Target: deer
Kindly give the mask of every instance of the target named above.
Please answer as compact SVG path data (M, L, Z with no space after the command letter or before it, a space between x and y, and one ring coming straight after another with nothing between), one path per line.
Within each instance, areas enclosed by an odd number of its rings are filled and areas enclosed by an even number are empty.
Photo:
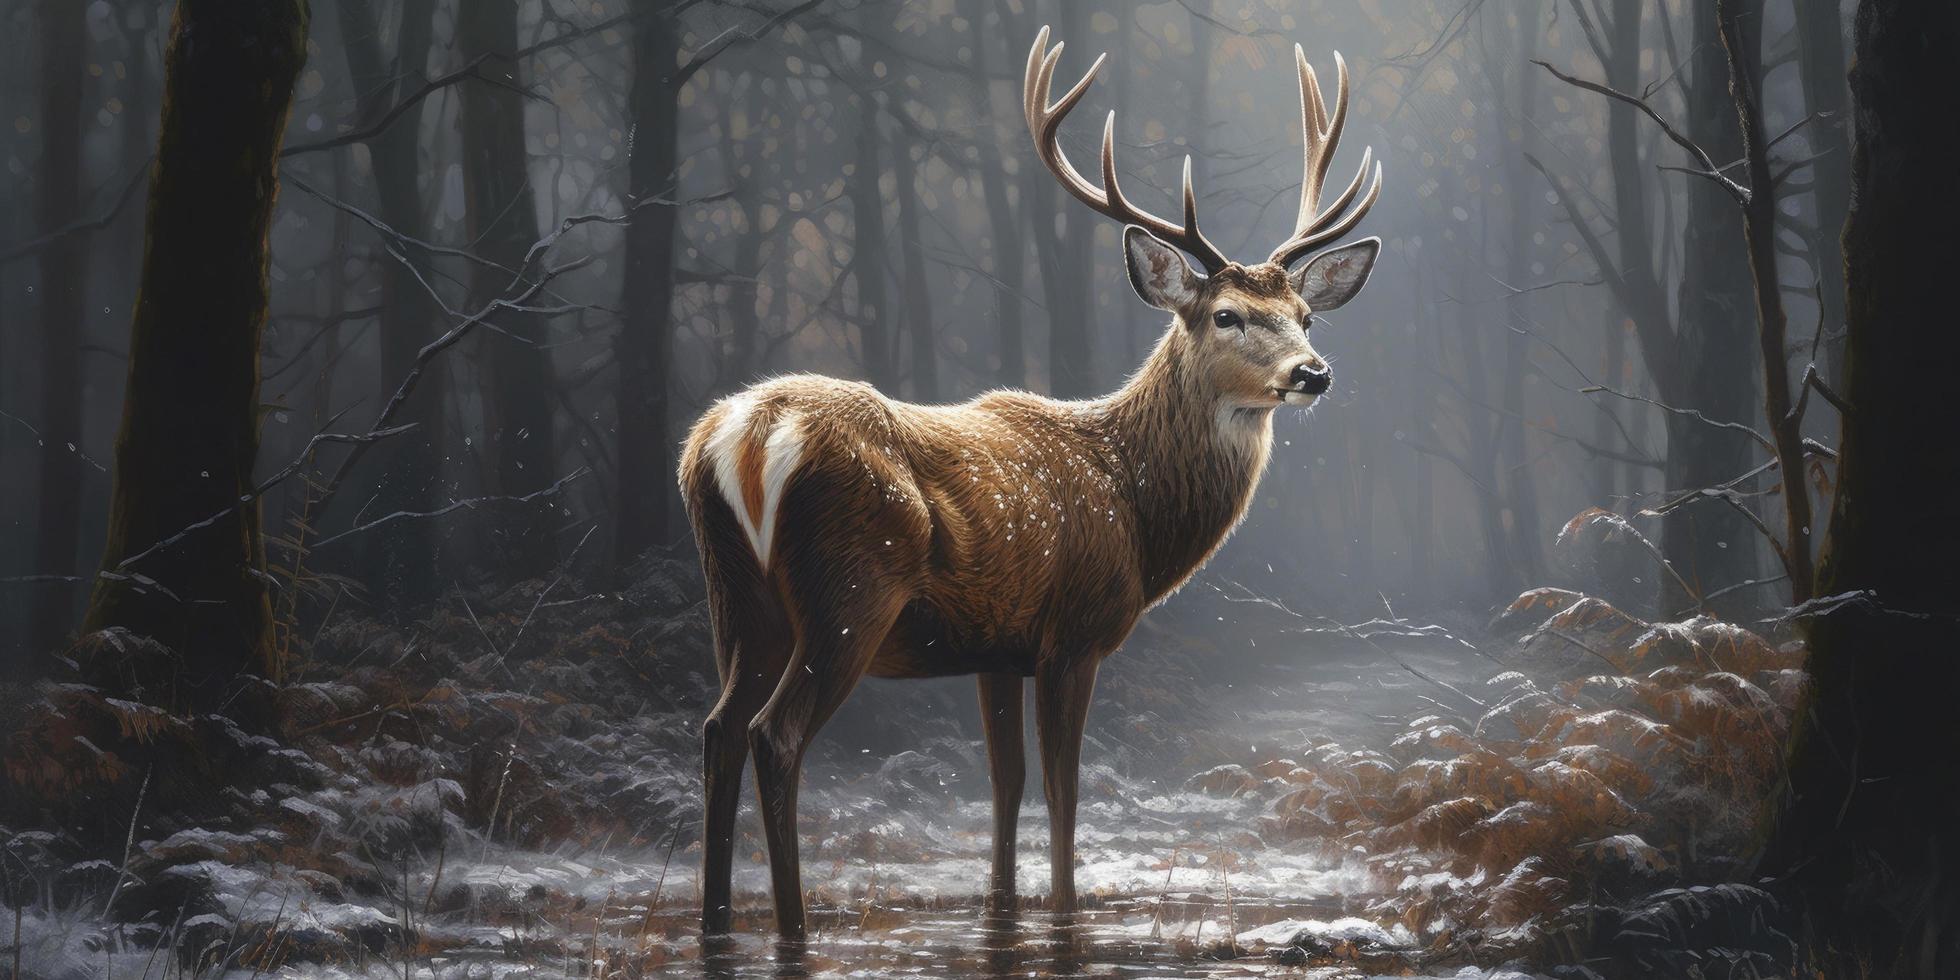
M1107 54L1056 101L1049 98L1062 48L1043 26L1029 54L1023 82L1024 113L1038 159L1079 203L1126 226L1122 240L1128 277L1139 299L1172 319L1143 364L1114 394L1069 402L1003 389L954 405L897 402L864 383L806 374L768 379L712 404L689 431L679 462L679 481L701 559L721 692L702 725L704 831L701 882L703 937L731 930L732 853L744 762L752 758L779 937L794 943L806 934L795 811L803 757L814 736L864 677L909 678L976 675L994 808L989 903L1010 908L1016 900L1015 839L1024 786L1024 680L1032 678L1042 786L1049 818L1050 909L1067 915L1077 909L1074 844L1081 742L1100 662L1118 650L1142 615L1185 584L1240 524L1270 456L1276 408L1312 405L1332 387L1332 370L1307 339L1315 315L1347 304L1365 284L1381 247L1377 237L1337 246L1379 199L1383 170L1368 148L1352 181L1323 208L1321 191L1348 114L1348 69L1339 55L1332 111L1302 47L1295 45L1305 152L1295 232L1256 265L1233 263L1199 229L1189 156L1184 160L1181 222L1143 211L1118 187L1112 111L1103 125L1099 183L1078 172L1057 141L1061 124L1089 90Z

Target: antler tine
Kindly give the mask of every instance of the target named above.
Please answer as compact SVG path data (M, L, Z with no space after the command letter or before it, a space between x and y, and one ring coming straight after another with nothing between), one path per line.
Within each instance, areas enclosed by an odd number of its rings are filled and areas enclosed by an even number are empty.
M1136 224L1199 260L1209 272L1216 272L1230 265L1226 257L1198 230L1188 157L1184 177L1184 222L1182 226L1140 209L1124 196L1117 181L1114 158L1114 111L1106 118L1101 151L1102 188L1097 188L1072 166L1056 138L1064 117L1081 101L1108 56L1105 52L1081 79L1052 106L1049 101L1053 75L1065 42L1058 42L1052 50L1046 48L1050 32L1044 25L1031 49L1024 77L1024 110L1039 159L1073 196L1101 214L1123 222Z
M1295 51L1301 101L1304 163L1304 179L1300 209L1296 223L1296 234L1306 231L1318 213L1318 203L1333 156L1333 150L1345 122L1348 104L1348 71L1344 58L1336 51L1337 85L1333 118L1329 118L1324 93L1301 45L1296 44Z
M1338 213L1351 200L1366 177L1372 176L1367 192L1355 206L1343 216L1307 233L1295 236L1274 250L1268 261L1283 266L1289 265L1320 246L1344 236L1354 229L1377 201L1382 187L1382 164L1378 161L1374 161L1372 175L1368 171L1368 161L1364 159L1362 169L1334 205L1318 220L1323 221Z
M1205 244L1208 248L1210 243L1205 240L1198 226L1195 195L1192 176L1193 170L1191 156L1187 154L1183 160L1182 181L1183 216L1184 229L1191 238Z
M1381 184L1381 167L1377 161L1372 168L1372 185L1353 211L1343 215L1369 178L1372 148L1367 148L1357 174L1344 191L1325 209L1320 208L1320 196L1348 115L1349 75L1345 59L1336 51L1336 91L1331 118L1316 74L1308 63L1302 46L1296 44L1296 65L1301 93L1304 169L1300 207L1293 235L1273 251L1270 261L1286 266L1307 252L1352 230L1377 200Z

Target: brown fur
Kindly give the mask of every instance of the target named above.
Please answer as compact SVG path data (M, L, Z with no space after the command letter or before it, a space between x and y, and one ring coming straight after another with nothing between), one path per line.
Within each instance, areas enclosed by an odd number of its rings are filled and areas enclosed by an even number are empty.
M803 374L766 381L714 406L696 423L681 457L680 479L707 575L724 693L704 729L709 831L703 878L705 927L726 929L733 808L744 740L754 752L770 842L779 929L800 933L802 909L793 831L795 774L810 737L864 675L905 678L980 673L996 790L995 891L1012 894L1012 818L1020 803L1020 678L1035 677L1057 907L1072 906L1074 784L1081 729L1097 663L1119 646L1144 611L1177 589L1209 558L1243 516L1269 456L1273 414L1294 364L1320 364L1301 328L1308 311L1281 269L1233 266L1204 282L1133 379L1107 398L1067 403L1017 391L995 391L955 406L894 402L861 383ZM768 442L787 425L800 437L800 460L775 499L777 523L765 562L731 506L717 467L721 453L737 453L738 494L752 527L764 519ZM745 410L738 446L716 445L724 425ZM1241 313L1244 329L1212 327L1211 314L1224 307Z

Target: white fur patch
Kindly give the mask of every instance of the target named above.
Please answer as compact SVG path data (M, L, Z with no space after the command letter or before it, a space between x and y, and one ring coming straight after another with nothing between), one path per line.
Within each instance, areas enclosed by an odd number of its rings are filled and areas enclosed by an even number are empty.
M747 537L760 564L767 567L777 522L777 512L788 481L801 459L803 442L799 416L791 412L775 421L764 438L762 475L762 509L759 523L753 521L745 504L739 463L751 429L757 398L750 392L731 396L725 403L726 408L704 450L713 462L718 486Z
M758 531L757 554L762 564L767 564L777 523L777 513L788 482L801 459L804 439L799 416L791 412L778 420L769 433L765 446L765 459L762 473L763 485L762 523Z

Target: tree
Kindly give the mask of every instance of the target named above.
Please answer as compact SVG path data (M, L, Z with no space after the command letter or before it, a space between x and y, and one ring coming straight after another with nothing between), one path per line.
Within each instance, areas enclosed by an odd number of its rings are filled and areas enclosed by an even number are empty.
M76 568L84 462L75 450L82 442L82 350L85 339L84 295L86 287L88 240L70 233L50 242L40 256L40 320L42 339L40 420L45 450L41 456L36 524L35 569L42 574L63 574ZM81 217L81 140L85 5L59 0L43 0L37 13L42 60L40 121L43 152L36 198L37 216L43 234L54 234ZM65 587L34 604L29 640L37 648L52 647L72 622L72 592Z
M1843 417L1837 490L1817 576L1818 612L1809 622L1809 691L1796 721L1789 759L1789 794L1774 824L1763 868L1782 878L1825 975L1948 977L1960 970L1960 770L1952 765L1951 695L1960 679L1952 635L1960 603L1960 526L1951 518L1952 489L1960 484L1960 456L1927 439L1960 426L1960 408L1951 396L1951 366L1960 355L1946 279L1960 263L1960 242L1950 232L1960 217L1960 193L1950 169L1960 154L1960 134L1941 113L1926 111L1928 94L1951 89L1951 52L1960 49L1960 7L1912 0L1863 0L1856 15L1851 89L1855 119L1851 205L1844 236L1847 310Z
M340 0L337 10L349 75L358 93L357 118L370 124L404 97L411 81L426 67L431 43L434 0L407 0L401 5L399 30L390 31L378 0ZM418 428L378 448L378 483L366 508L377 514L434 511L440 474L443 393L440 372L418 386L398 418ZM419 102L367 142L381 220L406 237L422 234L423 204L416 180L424 169L420 157ZM437 311L414 272L399 261L383 264L379 324L381 389L392 390L413 368L421 347L432 339ZM376 596L404 607L433 599L437 581L435 524L410 520L371 538L370 576ZM392 59L384 54L380 38L391 33L398 37ZM405 257L417 255L410 245L396 242Z
M1748 421L1752 416L1760 371L1751 305L1749 256L1743 242L1742 212L1724 190L1712 181L1695 179L1686 186L1687 210L1682 226L1682 272L1676 295L1676 331L1680 384L1663 387L1671 404L1692 408L1717 421ZM1663 529L1664 549L1681 574L1707 592L1754 576L1758 534L1738 508L1748 504L1711 500L1680 509ZM1692 23L1685 95L1685 131L1720 162L1742 157L1741 136L1716 16L1690 6ZM1709 487L1738 476L1750 467L1752 442L1744 433L1669 413L1666 486L1670 491ZM1752 0L1737 14L1750 26L1739 65L1751 79L1759 72L1755 47L1762 2ZM1669 615L1687 609L1687 597L1674 597L1661 611Z
M916 402L938 401L937 354L930 289L926 274L924 249L920 229L921 202L917 184L917 166L912 158L913 146L898 141L892 146L899 241L904 264L901 282L903 308L911 349L911 395ZM901 107L893 106L894 113L904 111Z
M1082 209L1072 206L1046 171L1037 167L1023 168L1023 195L1030 203L1032 234L1041 274L1049 328L1049 394L1063 398L1086 397L1099 394L1091 360L1090 337L1094 329L1093 278L1093 224ZM1075 0L1059 0L1057 35L1063 38L1086 38L1086 3Z
M848 182L853 218L851 272L856 291L861 357L866 379L883 392L897 392L895 340L891 335L884 261L887 251L880 176L880 153L881 137L878 108L873 93L861 90L856 95L859 109L856 141L857 153Z
M615 340L617 430L614 561L618 570L652 546L668 544L678 505L676 441L669 432L674 340L672 309L677 272L680 95L693 76L730 48L755 42L785 22L816 7L822 0L804 0L778 11L747 32L728 31L681 63L678 12L692 4L671 5L655 0L632 0L632 72L626 113L631 124L627 194L630 216L625 233L624 318Z
M674 255L677 214L673 206L636 207L625 232L624 319L615 340L618 425L615 561L622 568L648 548L668 542L677 496L675 442L669 430L669 393L674 344L671 310L674 288ZM678 52L677 25L659 0L635 0L632 42L633 77L628 96L628 115L632 126L627 194L629 205L675 196L679 161L678 148L679 94L687 79L676 62Z
M1534 158L1526 158L1551 180L1565 214L1587 247L1617 303L1632 321L1635 340L1661 401L1676 410L1665 413L1668 448L1663 469L1664 485L1673 490L1711 487L1737 477L1747 469L1748 437L1731 427L1749 416L1751 363L1751 326L1741 314L1750 299L1735 286L1748 278L1700 280L1678 313L1670 309L1663 270L1655 254L1647 180L1652 168L1640 160L1640 99L1617 100L1608 106L1607 151L1613 189L1611 227L1618 247L1580 212L1576 195ZM1705 593L1753 576L1757 537L1746 516L1713 500L1666 509L1662 521L1662 553L1698 591ZM1605 67L1605 87L1584 82L1537 62L1565 82L1598 91L1634 92L1640 89L1642 0L1612 0L1612 7L1575 5L1585 37ZM1700 43L1684 84L1691 117L1713 132L1718 145L1736 146L1732 107L1720 104L1729 82L1718 44ZM1699 262L1721 264L1734 276L1745 253L1735 205L1725 197L1712 203L1697 197L1692 222L1708 223L1690 233L1688 245ZM1671 614L1696 605L1695 598L1682 594L1671 576L1663 576L1662 613ZM1700 18L1697 38L1712 42L1708 11L1692 5L1687 10Z
M180 652L192 698L211 699L222 681L244 669L276 674L253 467L259 443L259 353L267 312L268 239L277 188L277 156L291 103L293 83L304 63L309 15L305 0L179 0L169 37L160 136L150 188L143 268L131 333L124 407L115 447L107 548L88 611L88 630L120 627L165 643Z
M999 370L996 379L1001 386L1018 388L1025 384L1026 364L1023 308L1025 283L1025 233L1021 216L1008 197L1007 177L1002 150L1003 141L1024 128L1013 124L1003 129L995 118L994 81L989 75L989 36L1006 32L987 28L986 19L990 11L978 0L962 0L961 10L972 25L972 92L980 118L986 121L976 141L981 185L989 222L996 314L999 321ZM1010 123L1019 123L1010 113Z
M1845 310L1844 258L1840 238L1847 217L1851 184L1847 85L1840 6L1837 0L1796 0L1799 53L1797 62L1806 110L1820 117L1807 128L1814 157L1810 164L1816 227L1808 239L1816 274L1828 377L1842 378L1841 341L1835 336L1843 329Z
M469 235L483 257L503 267L472 266L472 291L481 303L496 298L510 282L506 269L519 268L539 233L525 138L526 99L514 83L514 63L506 57L517 50L516 3L489 2L462 4L458 16L458 41L467 57L493 56L484 70L493 77L464 87L461 111L464 193ZM498 317L499 332L488 337L485 430L494 464L495 493L516 497L541 490L555 480L554 366L541 317L518 313ZM539 516L503 529L491 552L500 568L515 579L544 575L555 561L556 543ZM636 278L629 262L628 283Z

